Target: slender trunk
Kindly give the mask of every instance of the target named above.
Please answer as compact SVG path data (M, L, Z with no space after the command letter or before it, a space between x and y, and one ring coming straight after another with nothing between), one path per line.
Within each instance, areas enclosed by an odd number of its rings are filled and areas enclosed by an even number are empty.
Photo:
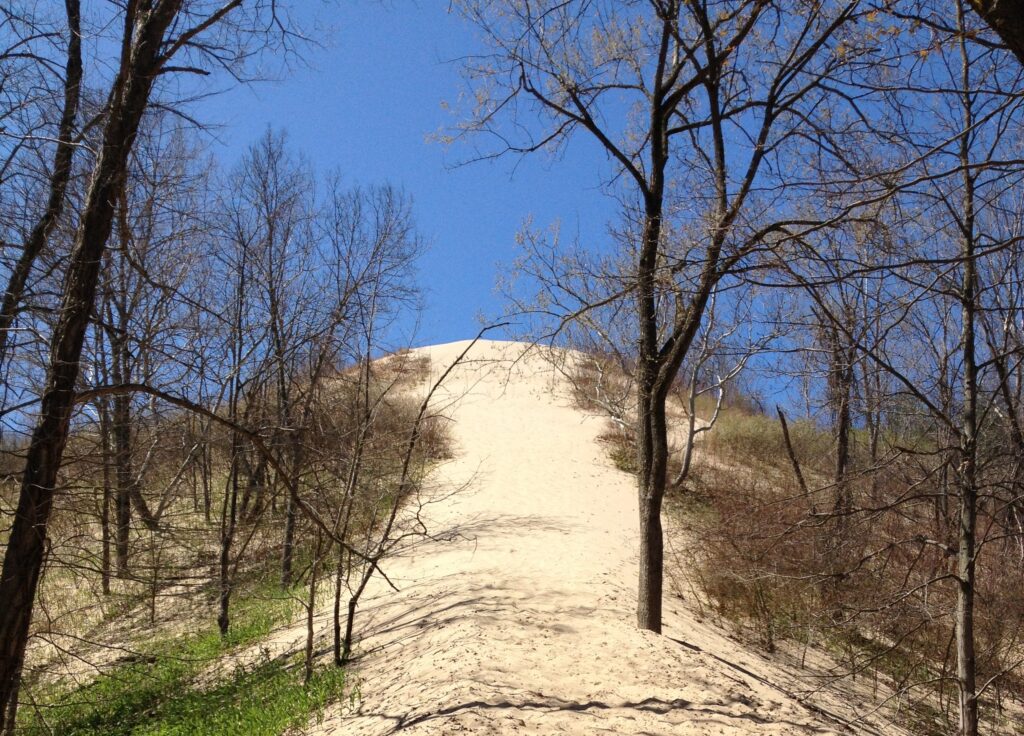
M974 635L975 539L977 494L966 477L961 491L959 531L959 549L957 557L958 580L956 614L956 633L957 675L959 690L960 736L977 736L979 719L976 684L976 657Z
M979 715L977 698L975 636L974 631L976 532L978 495L977 486L977 372L974 329L975 313L974 293L975 269L972 255L965 262L963 313L964 408L962 421L958 536L956 626L957 676L959 691L960 736L977 736Z
M641 461L639 477L639 507L640 539L638 604L637 617L639 628L661 633L663 584L663 567L664 547L661 511L666 479L665 474L667 454L665 439L665 423L664 406L659 407L657 401L644 401L640 423L640 449Z
M687 439L679 472L672 482L673 487L678 488L688 478L692 463L695 441L697 432L696 419L696 406L698 371L695 366L690 376L690 384L688 395ZM721 401L721 394L719 394L719 404Z
M841 538L844 534L852 504L847 478L850 458L851 416L851 399L853 375L852 366L845 364L837 367L837 396L835 438L836 444L836 460L834 470L834 480L836 491L835 509ZM848 358L847 351L841 351L844 361Z
M35 261L43 250L64 209L66 189L70 179L75 148L74 131L79 105L83 68L81 51L80 6L79 0L64 0L68 26L68 49L64 80L64 102L57 133L53 170L50 177L48 197L46 207L24 243L20 257L12 270L0 309L0 367L4 363L10 341L10 332L30 274Z
M241 519L245 520L249 519L249 510L254 482L254 472L251 465L248 461L247 457L244 453L242 459L245 469L245 482L239 508L239 514Z
M663 537L660 514L665 482L663 462L659 480L658 465L658 424L655 418L658 404L656 386L659 363L659 327L656 296L657 263L661 242L664 199L664 175L668 154L668 142L661 102L664 91L661 80L670 39L670 29L667 21L662 29L659 66L654 100L650 115L651 137L651 179L644 197L645 221L637 264L638 359L637 366L638 409L637 424L639 534L640 539L637 621L639 628L661 633L663 573ZM662 403L662 427L664 418Z
M119 421L117 415L123 411L123 397L117 395L114 399L114 416L113 427L115 476L116 484L115 500L116 518L115 530L117 567L118 576L124 578L129 575L129 551L131 516L130 485L132 481L130 463L130 441L124 436L131 431L123 417Z
M135 510L149 531L158 531L159 525L144 499L132 466L132 435L133 419L131 394L116 394L113 400L113 432L116 450L115 455L118 498L127 507L126 520L130 524L131 508ZM129 302L129 286L124 266L118 269L119 284L111 287L112 291L108 299L108 327L111 331L111 358L113 365L112 376L116 384L128 383L133 380L132 367L132 355L128 338L132 328L132 314ZM123 186L118 197L118 232L121 249L127 249L132 240L128 219L128 206L126 192ZM119 540L127 553L129 528L125 526L118 531L125 536ZM127 557L124 564L127 570Z
M839 595L839 585L843 577L843 557L847 542L852 501L848 474L850 459L850 443L852 426L851 405L853 386L853 362L852 349L843 344L845 340L838 329L832 328L830 332L831 352L831 400L835 414L834 423L834 433L836 452L833 479L835 494L833 509L834 532L827 541L827 563L829 570L828 599Z
M381 552L379 550L377 556L365 562L359 585L349 598L347 609L347 617L344 637L340 659L340 665L348 664L352 651L354 632L354 620L359 601L373 574L376 564L379 560Z
M201 456L201 478L203 489L203 510L205 523L209 525L212 519L212 495L211 491L212 481L212 470L211 449L207 440L208 436L203 439L204 443Z
M289 493L286 500L285 525L282 555L281 584L283 588L289 587L292 583L295 532L296 526L296 508L292 494ZM290 399L283 372L279 375L279 387L278 400L280 408L280 422L282 428L288 428L290 424ZM297 433L293 432L291 436L291 475L297 480L300 476L301 450Z
M788 457L801 493L805 498L809 496L807 485L801 469L800 463L794 448L789 431L787 419L781 407L777 405L776 408Z
M644 190L644 225L636 266L636 290L638 325L637 387L638 391L638 479L640 544L637 618L639 628L660 633L662 626L663 558L663 532L661 524L661 508L666 486L668 450L665 416L665 393L664 376L658 376L664 362L660 349L660 334L657 301L658 263L662 239L665 187L665 172L669 158L668 112L663 103L671 84L666 87L665 76L677 16L671 11L662 18L658 60L649 115L650 135L650 175Z
M110 523L112 494L110 466L110 436L107 403L105 399L101 401L100 414L100 425L103 469L102 474L103 479L101 517L101 577L102 591L104 595L110 595L111 567L111 542Z
M974 624L976 533L978 496L977 477L978 445L978 372L975 330L978 310L975 217L975 175L971 167L971 129L973 122L970 65L964 39L961 34L960 45L962 60L964 124L965 128L960 140L960 154L963 182L963 227L961 303L963 376L962 380L963 400L960 447L957 573L956 640L960 736L977 736L979 721L976 678L976 661ZM957 2L959 28L964 29L964 7L962 2Z
M237 460L241 444L237 433L233 433L232 448L232 458L228 488L226 488L222 509L221 530L221 543L219 561L219 600L218 627L222 637L228 633L230 622L230 601L232 592L231 561L231 551L234 539L237 513L238 491L238 465Z
M296 516L294 504L291 494L286 497L285 527L282 553L281 576L281 588L287 588L292 584L295 527L296 523Z
M341 666L348 663L351 655L353 639L354 620L358 599L353 595L348 602L345 633L342 650L338 663Z
M287 588L291 584L294 550L296 523L296 507L293 496L289 492L286 502L286 516L285 520L284 545L282 556L282 572L281 583L283 588ZM301 465L303 458L301 439L297 431L293 431L291 435L291 475L297 482L301 475Z
M335 583L333 609L333 650L335 665L341 667L344 663L342 656L341 621L341 600L344 581L345 559L345 551L343 546L339 545L337 565L335 573Z
M305 652L304 661L304 683L308 684L312 678L313 668L314 638L314 621L316 597L322 540L321 534L318 529L316 543L314 547L314 555L311 566L307 607Z
M237 431L232 431L231 440L229 476L222 503L220 523L221 535L221 545L219 563L219 605L218 626L222 637L227 634L230 623L230 600L232 591L231 562L231 550L234 540L237 517L239 468L242 452L242 438ZM243 390L242 368L245 336L244 332L248 278L248 249L243 245L237 267L237 280L235 285L232 341L231 345L232 373L228 394L228 417L233 422L238 422ZM250 396L245 412L246 417L254 402L254 397Z
M963 402L960 449L957 578L956 633L957 675L959 690L960 736L978 736L978 709L976 679L976 657L974 635L976 530L978 497L977 478L977 439L978 429L977 406L977 364L975 326L977 317L975 249L973 235L965 237L961 302L962 326ZM967 221L973 231L973 178L966 175Z
M111 545L112 541L111 528L111 518L113 495L111 472L113 453L112 448L110 406L106 397L101 397L96 404L99 421L102 465L102 493L100 518L101 522L101 586L104 595L109 595L112 571ZM96 330L97 347L97 366L99 378L104 385L110 385L109 362L103 330Z
M637 425L639 531L640 542L637 619L639 628L660 633L662 621L663 570L663 532L661 522L661 508L666 484L667 444L664 401L659 399L657 381L659 366L659 331L655 292L657 261L661 238L662 188L659 184L655 193L647 197L645 229L637 268L638 280L637 296L640 334L637 365L638 409Z

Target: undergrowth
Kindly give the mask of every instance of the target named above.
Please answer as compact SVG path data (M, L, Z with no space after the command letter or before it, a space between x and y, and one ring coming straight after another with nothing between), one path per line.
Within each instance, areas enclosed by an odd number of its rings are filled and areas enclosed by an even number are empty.
M219 658L268 636L276 626L290 620L298 603L285 592L274 595L255 595L237 603L230 632L223 638L214 627L185 637L166 638L152 642L86 684L74 688L56 687L36 693L22 705L19 715L19 733L77 736L264 736L277 735L289 729L299 727L323 712L325 705L342 697L345 685L345 671L334 667L315 671L310 683L302 683L302 667L290 659L264 657L255 664L237 667L225 677L207 676Z

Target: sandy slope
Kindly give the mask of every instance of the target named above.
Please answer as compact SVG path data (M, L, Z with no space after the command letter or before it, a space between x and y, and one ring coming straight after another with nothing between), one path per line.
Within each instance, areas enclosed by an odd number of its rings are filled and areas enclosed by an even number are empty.
M788 697L800 684L789 674L701 623L675 598L668 606L665 637L639 632L634 625L636 562L636 500L631 478L612 467L596 440L603 423L571 407L548 364L536 355L513 363L522 348L511 343L481 342L445 385L458 457L438 470L438 484L467 489L426 509L432 531L449 540L420 543L385 568L400 593L378 582L359 611L361 703L356 713L331 713L317 732L328 734L445 734L463 732L486 734L798 734L850 733L837 721ZM457 343L425 349L437 375L468 343ZM843 702L819 701L831 712L842 712Z

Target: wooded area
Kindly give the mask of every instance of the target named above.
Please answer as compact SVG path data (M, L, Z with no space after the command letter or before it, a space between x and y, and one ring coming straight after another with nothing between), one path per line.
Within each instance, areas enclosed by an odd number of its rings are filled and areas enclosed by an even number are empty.
M590 363L573 376L587 405L611 417L638 484L640 542L637 624L662 632L666 505L698 511L699 552L687 560L709 600L732 619L751 622L767 649L781 638L823 642L837 650L842 677L885 663L901 696L955 717L960 736L977 736L1007 698L1023 699L1024 445L1024 6L1019 2L692 0L461 0L454 5L486 44L460 61L470 93L450 142L470 142L479 158L557 155L586 138L608 165L600 188L612 206L606 243L581 242L553 227L525 226L506 296L529 338L585 352ZM393 185L358 187L302 158L282 131L268 130L234 167L216 162L188 105L205 76L251 82L262 58L298 59L308 42L275 0L130 0L97 8L67 0L62 5L18 1L0 6L0 255L6 286L0 310L1 419L0 732L25 724L23 688L41 682L29 646L52 652L69 646L45 619L98 620L111 596L140 601L216 599L218 634L231 637L236 591L270 575L306 607L305 681L313 678L315 599L324 579L333 579L333 663L351 659L359 597L395 545L427 529L401 525L398 512L449 448L429 405L431 366L394 350L392 326L420 305L414 265L423 247L408 195Z

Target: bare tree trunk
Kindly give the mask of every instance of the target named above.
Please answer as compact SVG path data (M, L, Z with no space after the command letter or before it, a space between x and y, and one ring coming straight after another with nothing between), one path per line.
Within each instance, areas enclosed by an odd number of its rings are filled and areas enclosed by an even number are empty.
M337 565L335 572L335 582L333 613L333 650L335 665L341 667L344 663L341 633L341 601L345 578L344 572L346 568L344 564L346 555L344 547L339 545Z
M316 598L316 591L320 562L322 542L322 535L319 529L313 552L314 556L311 564L308 599L307 603L306 634L304 661L304 683L308 684L312 678L313 668L314 640L314 622Z
M959 694L960 736L977 736L979 715L977 698L974 620L976 535L978 493L977 484L978 432L978 371L975 330L978 307L975 219L975 175L971 168L971 128L974 120L970 68L964 37L961 33L960 44L962 58L964 130L961 136L960 157L963 168L963 217L962 280L960 297L962 329L963 395L959 479L960 492L958 529L956 630L957 674ZM959 27L964 28L964 6L957 2Z
M841 545L847 524L847 518L850 512L852 505L847 477L850 460L850 441L852 425L851 402L854 376L852 362L851 350L839 347L835 359L839 363L835 367L836 389L836 424L835 428L836 456L834 471L834 480L836 491L835 511L837 516L838 536Z
M131 525L131 504L129 487L132 482L132 475L130 465L130 441L124 436L131 431L124 416L117 417L119 413L123 414L125 401L131 397L115 396L113 416L114 459L116 486L115 498L116 518L115 528L117 571L119 577L124 578L129 575L129 549ZM115 382L122 383L115 374Z
M201 454L201 478L203 489L203 507L204 519L207 524L210 524L212 519L212 496L211 492L212 480L212 470L211 449L209 445L209 436L207 432Z
M977 736L979 719L976 683L976 657L974 637L975 540L976 534L976 511L977 499L976 490L971 487L974 471L973 464L965 458L965 476L961 490L959 530L959 544L957 558L958 584L957 588L956 627L957 675L959 691L960 736Z
M698 433L696 413L696 406L698 374L698 368L696 364L690 374L690 384L687 394L687 430L686 443L680 469L672 483L673 488L679 488L688 477L691 469L696 437ZM715 414L717 414L722 402L723 392L720 388Z
M238 431L232 431L229 475L221 510L221 544L219 560L219 602L218 625L222 637L228 633L230 622L230 603L233 584L231 572L231 551L234 541L237 519L239 468L242 452L242 438ZM228 402L228 417L231 422L237 422L242 395L242 365L245 338L243 331L248 281L248 251L244 246L237 266L238 271L234 297L234 318L232 340L232 371ZM252 408L251 396L246 411Z
M283 541L281 575L281 588L287 588L291 585L294 550L294 540L296 521L295 507L290 493L286 500L284 540Z
M637 262L638 347L637 383L638 391L638 494L640 543L637 621L640 628L660 633L662 620L663 575L663 532L661 524L661 507L666 484L667 448L664 403L659 404L657 387L660 340L656 299L657 260L660 249L664 200L664 174L668 153L668 142L665 132L665 122L660 110L663 92L659 75L651 119L651 180L645 193L645 219L642 243ZM667 53L669 25L665 22L662 29L662 54Z
M781 407L777 405L776 408L780 423L784 442L789 460L802 495L808 496L808 488L802 472L800 464L791 440L791 438L786 417Z
M111 464L112 458L109 402L104 396L96 402L99 423L102 465L102 493L100 518L101 524L101 586L104 595L110 595L111 570L111 508L113 499L111 477ZM97 330L98 371L104 385L109 383L108 365L103 330Z
M100 401L100 430L102 447L103 479L101 518L101 584L104 595L110 595L111 565L111 541L110 524L112 493L110 470L111 463L109 417L106 399Z
M79 106L81 81L83 72L81 52L80 8L79 0L64 0L68 25L68 49L64 80L64 98L62 114L58 128L53 170L50 177L48 199L45 209L26 240L19 258L12 271L0 308L0 367L4 362L10 341L10 330L16 316L34 262L43 250L64 209L67 185L70 179L75 148L74 131Z
M219 560L219 609L217 623L222 636L227 635L230 625L230 602L233 586L231 571L231 551L234 540L237 515L238 487L238 463L237 458L240 451L240 438L233 432L231 469L228 485L226 489L222 508L221 531L221 542Z
M640 431L643 462L639 476L640 493L639 498L640 528L639 581L637 619L640 628L660 633L662 616L664 545L661 518L661 509L664 492L667 449L665 444L664 407L651 406L648 402Z
M143 18L126 17L123 49L118 75L113 85L103 137L82 212L79 230L67 264L58 319L51 337L47 374L40 404L40 414L29 443L19 497L0 577L0 657L0 729L6 727L8 708L17 691L29 633L35 596L45 556L47 530L61 461L67 438L86 329L92 312L102 258L112 227L114 204L125 175L128 158L160 64L160 49L164 34L179 10L181 0L170 0L157 6Z

